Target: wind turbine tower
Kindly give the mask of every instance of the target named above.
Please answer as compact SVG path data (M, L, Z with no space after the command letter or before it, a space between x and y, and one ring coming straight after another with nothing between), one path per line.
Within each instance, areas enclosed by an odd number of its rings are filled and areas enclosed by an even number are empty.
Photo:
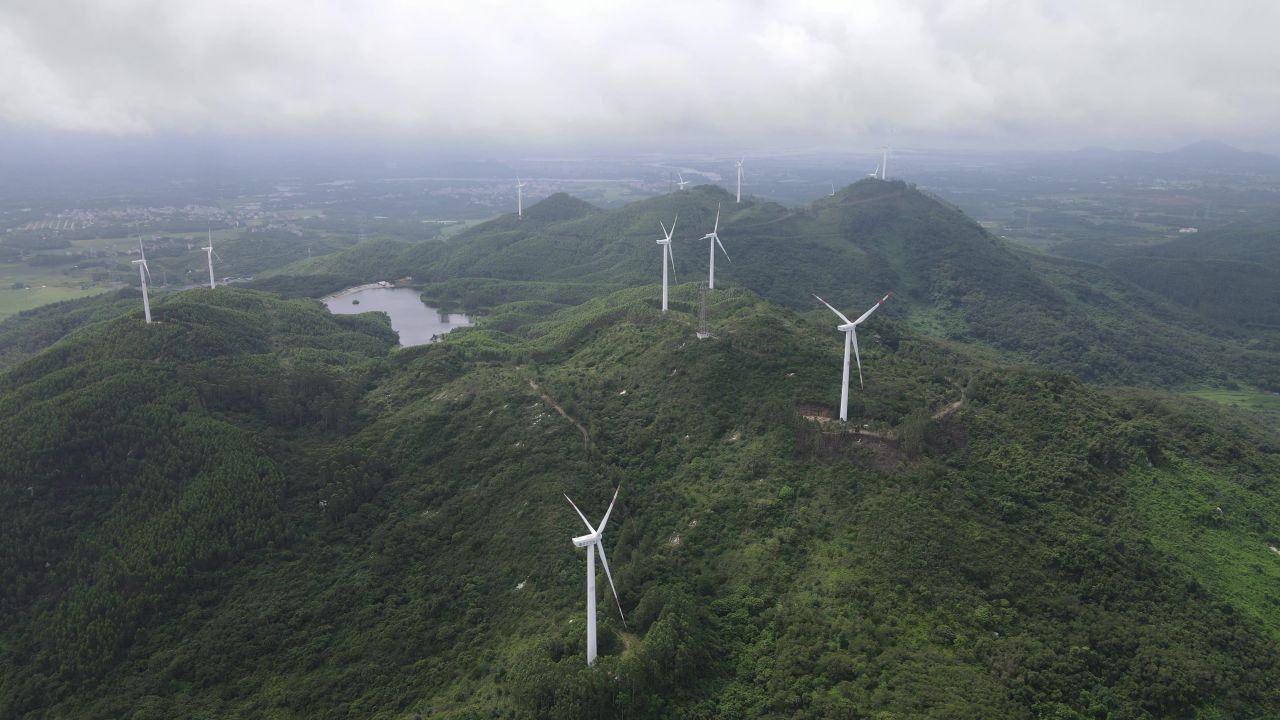
M211 289L216 289L216 284L212 262L216 254L213 248L211 236L211 229L208 232L208 245L201 249L207 252L207 260L209 276L209 285ZM219 261L221 259L219 255Z
M587 665L593 664L597 654L595 574L595 552L597 548L617 604L620 616L625 627L625 620L612 578L602 542L602 535L617 498L619 487L615 492L607 511L598 528L592 527L583 514L566 494L566 498L587 527L590 533L571 539L575 547L584 547L587 551Z
M709 289L714 289L714 271L715 249L718 244L728 260L731 261L718 236L718 225L720 213L720 205L718 204L714 228L712 232L705 235L702 239L709 239L710 250Z
M678 213L673 220L672 228L668 231L664 224L660 221L663 231L664 237L656 241L662 248L663 257L662 262L662 312L666 313L668 309L668 264L670 264L672 277L675 273L673 256L671 250L671 242L678 217Z
M696 337L701 340L711 337L707 318L708 302L708 289L706 285L700 283L700 307L698 328L696 332Z
M814 297L827 307L844 322L836 328L845 333L845 342L840 417L840 421L847 421L847 408L850 367L849 361L851 348L857 363L860 387L864 387L856 332L856 327L863 322L891 296L890 292L856 320L851 321L827 302L815 294Z
M743 174L743 165L745 158L743 158L736 162L737 178L737 182L736 203L741 203L741 189Z
M145 321L149 325L152 321L149 303L148 286L148 280L150 276L149 268L145 256L145 251L140 239L139 246L140 244L141 259L132 262L133 264L138 265L139 269L144 308Z
M887 146L882 146L882 160L880 166L880 180L887 180L887 154L888 150Z
M522 190L526 184L521 181L520 178L517 178L518 207L518 217L522 217Z

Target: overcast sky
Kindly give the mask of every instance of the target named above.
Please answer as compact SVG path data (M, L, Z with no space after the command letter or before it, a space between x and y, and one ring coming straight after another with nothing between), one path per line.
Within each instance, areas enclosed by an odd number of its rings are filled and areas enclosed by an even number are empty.
M0 126L106 135L184 134L226 136L330 135L408 138L436 143L495 144L529 149L674 147L707 140L728 147L814 147L890 141L938 145L1068 148L1091 144L1162 149L1201 138L1274 151L1280 122L1280 2L1239 0L942 0L709 2L650 0L635 2L240 0L0 0Z

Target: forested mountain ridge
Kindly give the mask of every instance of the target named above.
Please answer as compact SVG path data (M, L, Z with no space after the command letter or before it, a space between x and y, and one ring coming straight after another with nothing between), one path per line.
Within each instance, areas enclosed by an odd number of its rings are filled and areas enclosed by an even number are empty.
M900 318L875 316L862 335L868 388L855 391L850 416L868 431L851 435L809 418L837 401L840 343L825 310L799 315L738 289L713 293L711 340L694 339L695 288L678 287L670 314L658 314L654 286L597 296L576 306L524 301L495 306L486 322L427 347L393 350L390 329L368 316L330 317L317 303L228 288L175 294L156 304L157 324L143 326L139 310L83 329L0 376L0 569L0 713L6 716L475 717L1117 717L1263 717L1280 708L1272 679L1280 666L1276 598L1280 460L1275 436L1204 405L1140 391L1104 391L1052 372L1006 367L915 334ZM623 491L605 540L629 625L624 628L601 593L602 659L592 670L582 664L582 554L568 541L581 527L560 494L567 491L594 519L616 486Z
M1193 310L1230 330L1262 331L1271 333L1271 347L1280 347L1280 217L1258 218L1248 226L1191 234L1137 251L1120 254L1107 261L1108 268L1129 280Z
M741 205L719 187L701 186L604 211L562 193L528 207L524 219L509 214L467 229L445 242L431 240L411 244L384 239L371 240L336 254L310 259L255 281L253 286L275 292L318 296L360 282L413 276L434 302L474 311L517 300L573 305L606 292L654 283L660 275L659 224L676 222L674 282L698 282L706 279L708 243L700 238L713 227L717 207L721 213L721 236L732 262L721 256L717 266L719 284L736 284L798 311L814 307L813 292L849 311L869 305L889 290L896 296L882 311L905 322L916 332L989 348L1009 359L1069 372L1089 382L1167 388L1249 386L1280 389L1280 352L1273 343L1239 334L1235 319L1269 322L1270 270L1240 272L1226 290L1212 263L1178 259L1117 261L1110 267L1035 254L991 235L957 209L902 182L865 179L806 207L794 208L748 198ZM1195 282L1185 281L1187 261L1203 267ZM0 324L0 337L23 318ZM1163 275L1146 270L1178 264ZM67 309L42 314L45 322Z
M1280 388L1280 353L1231 340L1228 329L1099 265L1037 255L993 236L955 208L900 181L866 179L799 209L751 199L739 205L719 187L703 186L641 201L613 210L591 210L564 194L543 200L553 209L534 220L505 216L464 231L445 244L420 243L388 265L382 274L406 273L430 283L426 293L435 300L473 309L519 298L576 302L593 294L657 281L660 225L678 219L673 248L677 282L702 281L706 279L708 243L700 237L711 230L718 207L721 213L720 233L731 261L721 256L717 264L718 283L738 284L797 311L813 307L816 292L842 308L866 307L891 289L896 297L884 310L920 333L990 347L1010 359L1070 372L1089 382L1169 388L1240 383L1268 388ZM555 287L514 288L509 282L556 283ZM366 266L355 258L333 261L334 266ZM567 297L565 282L578 286ZM528 214L539 216L539 203Z

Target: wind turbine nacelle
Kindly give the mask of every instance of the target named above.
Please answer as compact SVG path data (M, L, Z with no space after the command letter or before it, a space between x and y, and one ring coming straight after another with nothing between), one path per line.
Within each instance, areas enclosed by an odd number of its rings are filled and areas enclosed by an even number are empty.
M595 533L576 537L571 540L576 547L587 547L600 542L601 538L601 534Z
M856 329L857 325L856 323L849 323L837 326L837 330L844 332L848 332Z

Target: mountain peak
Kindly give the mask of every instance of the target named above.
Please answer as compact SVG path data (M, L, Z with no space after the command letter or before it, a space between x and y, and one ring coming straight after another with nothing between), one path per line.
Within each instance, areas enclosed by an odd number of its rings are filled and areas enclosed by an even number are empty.
M1206 140L1201 140L1186 145L1170 152L1169 154L1178 155L1200 156L1213 155L1219 156L1224 154L1231 155L1243 155L1249 153L1226 143L1218 141Z
M596 213L599 209L587 202L563 192L558 192L533 205L524 212L524 217L543 222L560 222L577 219Z

